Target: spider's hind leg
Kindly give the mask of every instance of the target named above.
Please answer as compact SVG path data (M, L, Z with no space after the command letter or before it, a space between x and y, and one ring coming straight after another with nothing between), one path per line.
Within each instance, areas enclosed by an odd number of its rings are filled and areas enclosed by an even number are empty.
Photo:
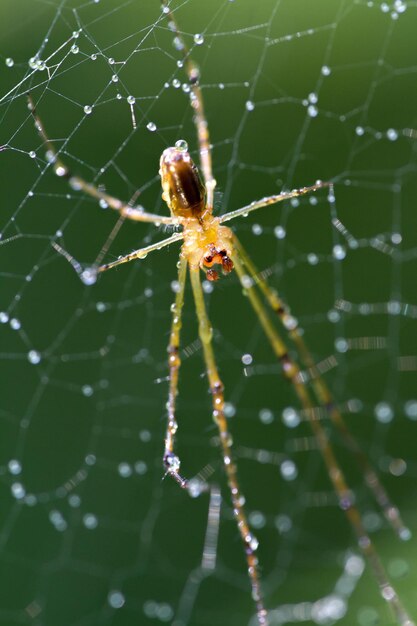
M284 375L291 383L310 424L328 473L329 478L337 495L340 507L344 512L356 536L358 545L367 559L378 585L382 598L388 603L398 623L402 626L415 626L401 602L389 579L378 553L364 525L362 516L355 504L352 492L348 485L344 474L336 458L335 453L325 429L316 415L316 408L312 400L309 389L304 381L297 363L292 359L284 342L275 327L259 295L256 274L249 267L248 257L243 258L241 252L242 248L235 237L235 249L232 258L241 284L267 337L274 352L281 363Z
M266 626L268 622L267 612L264 607L258 568L258 560L256 555L257 541L251 532L248 523L245 510L243 505L244 499L238 483L236 466L232 458L231 439L224 411L224 388L217 369L212 343L212 331L205 305L199 267L190 267L190 274L199 327L199 335L202 343L205 365L212 398L213 414L213 419L218 429L224 465L232 501L234 514L244 547L252 589L252 596L256 604L258 622L259 626Z
M336 427L345 445L352 453L369 487L382 510L386 519L401 540L410 539L411 534L409 529L405 526L398 509L392 502L374 469L359 444L350 431L337 404L325 382L319 372L313 357L308 348L300 332L296 318L292 316L289 308L276 291L272 289L252 261L235 235L233 241L236 250L251 280L259 289L270 307L279 319L296 349L302 363L310 375L310 383L318 403Z

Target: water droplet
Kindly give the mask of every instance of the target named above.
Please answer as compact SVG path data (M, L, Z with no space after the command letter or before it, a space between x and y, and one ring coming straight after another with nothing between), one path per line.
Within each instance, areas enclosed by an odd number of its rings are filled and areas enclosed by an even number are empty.
M93 53L93 55L92 53L90 57L93 61L97 60L97 54Z
M309 105L307 109L308 115L313 118L318 116L318 110L316 106L314 105Z
M365 132L364 128L361 126L357 126L355 129L356 135L359 136L363 136Z
M406 11L407 7L407 3L403 0L395 0L394 5L395 10L399 13L402 13Z
M292 522L289 516L282 514L280 515L279 515L275 518L274 523L278 531L278 532L282 534L290 531L292 527Z
M253 224L252 228L252 232L253 234L258 236L262 234L263 230L262 226L259 224Z
M323 76L329 76L331 73L331 68L329 66L325 65L321 67L321 72Z
M292 407L287 407L283 410L282 415L282 419L285 425L290 428L295 428L299 425L301 420L300 419L298 412Z
M267 408L263 408L265 409L261 409L259 413L259 417L260 421L264 424L269 424L273 422L274 418L273 412L269 409Z
M134 105L136 101L135 97L131 95L130 94L127 98L127 101L129 105Z
M21 499L25 496L26 492L26 491L22 483L16 482L11 485L11 492L13 496L17 499Z
M122 592L120 591L110 591L108 595L108 602L109 604L112 608L117 609L121 608L125 603L125 598Z
M0 323L7 323L9 320L9 315L5 312L1 311L3 312L0 312Z
M80 276L81 279L84 284L89 286L93 284L97 281L97 269L93 267L89 267L84 270L83 271Z
M74 508L78 508L81 504L81 499L79 495L77 494L71 494L68 498L68 502L71 507Z
M117 75L115 74L113 74L111 78L111 80L113 83L117 83L118 81L119 80Z
M313 253L309 253L307 256L307 260L310 265L317 265L319 261L317 254Z
M99 203L100 208L105 209L109 208L108 207L108 204L106 200L104 198L100 198Z
M34 151L30 151L29 154L30 158L32 158L32 159L36 158L36 152Z
M96 516L94 514L88 513L84 515L82 520L85 527L90 530L97 528L98 524L98 520Z
M404 406L404 410L407 417L412 420L417 420L417 400L415 399L411 399L406 402Z
M109 57L108 62L110 65L114 65L115 64L115 60L114 58L110 58Z
M176 79L173 79L172 84L173 87L177 89L181 86L181 84L180 80Z
M253 362L253 358L251 354L244 354L241 358L242 363L245 365L249 365Z
M337 338L335 341L335 348L337 352L343 353L347 352L348 348L348 342L343 338Z
M18 460L14 459L11 459L8 464L8 468L10 473L14 475L17 475L21 473L22 469L21 464Z
M22 327L21 326L20 320L19 320L16 318L12 318L10 321L10 327L14 330L18 330Z
M28 63L30 68L33 69L37 69L37 57L31 57Z
M315 92L311 92L308 96L308 101L313 104L316 104L318 101L318 97L316 93Z
M180 151L184 152L188 152L188 145L186 141L181 139L175 143L175 148Z
M194 35L194 41L196 45L202 45L204 42L204 36L201 34L199 33Z
M387 138L391 141L395 141L397 138L398 140L398 131L392 128L391 128L387 130Z
M286 235L286 233L285 229L281 226L276 226L274 229L274 234L277 239L284 239Z
M184 49L184 45L182 40L180 37L176 36L173 40L173 46L174 46L176 50L180 51Z
M297 477L298 473L295 463L291 460L287 460L283 461L280 466L280 471L282 476L284 480L291 481L295 479Z
M93 108L92 110L92 106L88 105L85 105L83 109L85 114L89 115L90 113L91 115Z
M137 461L134 465L134 469L137 474L142 475L146 474L147 470L148 470L147 465L144 461Z
M5 63L7 67L13 67L14 63L14 62L13 58L9 57L5 59Z
M259 529L264 527L266 523L266 519L265 516L262 512L258 511L254 511L250 512L249 517L248 515L250 525L255 528Z
M66 167L59 165L55 168L55 173L58 177L62 177L66 175L67 174L67 170Z
M71 51L73 54L77 54L79 51L79 47L75 44L74 43L71 47Z
M149 122L147 125L147 129L152 132L156 131L157 128L155 123L153 122Z
M129 464L125 462L121 462L118 466L118 472L121 477L126 478L131 476L133 472L132 468Z
M255 107L255 103L254 105L253 101L248 100L247 102L246 100L245 106L247 111L253 111Z
M86 397L90 397L93 395L94 391L93 387L90 385L83 385L81 390L83 395Z
M41 360L41 355L38 351L34 350L30 350L28 353L27 357L29 362L32 364L39 364Z
M387 423L391 422L394 417L393 409L392 409L391 405L386 402L379 402L375 407L375 415L377 419L380 423Z
M338 260L343 260L346 256L346 251L344 247L340 245L334 245L332 253L334 258Z

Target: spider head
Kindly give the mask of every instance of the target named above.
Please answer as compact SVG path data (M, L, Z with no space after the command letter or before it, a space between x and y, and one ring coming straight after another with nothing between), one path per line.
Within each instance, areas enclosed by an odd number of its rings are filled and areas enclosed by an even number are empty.
M205 208L206 200L206 193L205 188L200 178L198 170L188 151L188 147L185 141L179 140L174 147L169 147L163 151L160 161L160 170L161 182L163 190L162 197L167 204L173 216L178 217L192 217L197 218L201 216Z
M206 276L209 281L213 281L218 280L219 276L218 272L212 267L217 264L221 266L224 274L230 273L234 268L233 262L225 249L218 249L214 244L210 244L207 251L202 260L202 264L203 268L206 272Z

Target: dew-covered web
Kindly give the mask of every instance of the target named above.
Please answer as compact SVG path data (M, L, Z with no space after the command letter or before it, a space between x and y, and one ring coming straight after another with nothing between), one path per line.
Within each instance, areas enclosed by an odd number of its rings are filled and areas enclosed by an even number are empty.
M157 171L161 151L183 138L198 161L197 143L181 54L158 1L1 0L1 244L1 404L0 623L7 625L231 625L256 624L249 580L223 474L191 294L187 288L182 339L178 445L183 470L189 477L198 473L221 488L194 499L163 475L162 456L166 420L167 372L166 352L176 280L179 243L83 283L76 270L93 267L113 229L121 226L105 255L105 262L168 236L166 227L119 221L115 212L56 177L26 103L29 91L55 150L73 172L125 201L138 201L151 212L166 214ZM417 318L417 221L415 216L417 123L417 2L341 0L178 0L169 4L201 73L201 84L212 138L217 212L230 211L261 197L322 180L335 182L334 197L325 189L292 202L269 207L232 223L260 271L292 308L314 358L348 424L411 530L415 527ZM204 285L214 332L214 346L226 390L227 414L250 524L257 537L263 587L271 624L396 624L341 510L311 429L234 275ZM415 539L401 542L387 525L346 444L323 412L319 414L391 581L412 618L417 617Z

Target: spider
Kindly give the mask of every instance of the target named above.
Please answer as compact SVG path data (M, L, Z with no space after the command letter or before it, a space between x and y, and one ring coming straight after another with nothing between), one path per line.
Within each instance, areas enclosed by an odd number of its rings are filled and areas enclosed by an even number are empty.
M202 179L184 140L180 140L172 147L165 149L160 159L162 197L171 212L169 216L156 215L147 211L140 205L132 206L110 195L71 172L59 156L47 134L29 94L29 107L37 129L47 149L47 157L57 176L67 179L71 187L105 203L122 217L132 220L180 227L180 231L156 243L137 250L112 262L85 269L56 243L55 248L65 256L88 285L94 283L98 274L134 260L144 259L149 253L182 240L178 266L178 288L172 309L173 313L168 350L169 384L163 465L167 474L192 495L208 490L204 483L185 477L181 470L181 461L175 452L177 427L176 404L180 367L180 336L186 279L190 277L205 365L212 401L212 416L218 430L222 457L237 527L244 547L249 578L259 626L268 625L268 615L264 602L257 555L258 542L249 527L244 504L245 500L239 484L224 408L224 389L217 367L212 340L212 329L205 305L201 279L202 272L209 281L217 281L221 275L235 271L246 295L282 368L283 375L290 383L311 426L341 508L345 513L355 533L359 546L367 558L383 598L388 602L398 623L404 626L414 626L390 582L377 552L366 530L345 477L339 465L327 434L319 419L324 413L339 431L362 471L366 482L389 522L401 539L408 539L410 534L367 458L350 432L304 341L296 320L283 300L268 284L240 243L235 233L225 223L264 207L326 188L333 192L331 183L317 182L310 186L265 197L218 217L213 214L213 201L216 182L213 176L210 137L199 80L199 71L190 54L172 11L163 0L162 11L175 38L188 79L190 98L197 133ZM297 359L292 357L273 320L276 315L297 352ZM301 371L301 366L310 374L307 378Z

